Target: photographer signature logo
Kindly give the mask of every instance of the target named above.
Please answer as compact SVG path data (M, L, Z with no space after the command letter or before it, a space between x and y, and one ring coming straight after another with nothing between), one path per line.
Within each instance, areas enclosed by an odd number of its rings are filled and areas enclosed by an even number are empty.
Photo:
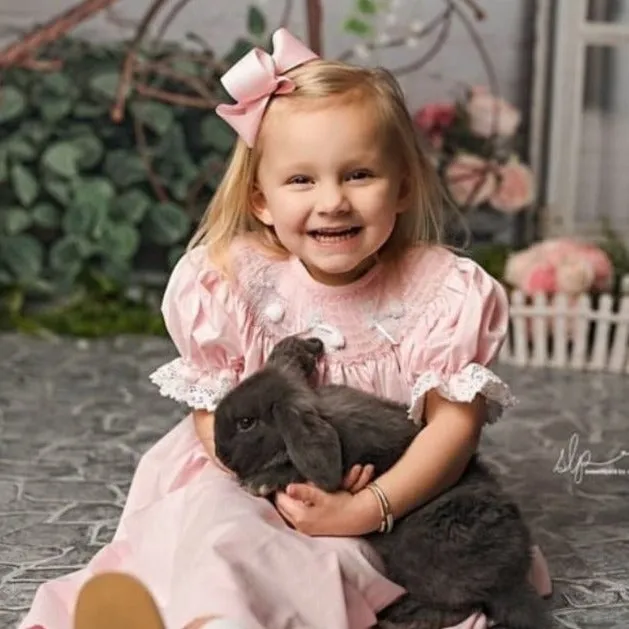
M561 450L558 459L552 471L559 474L564 474L568 473L572 475L576 484L580 484L586 474L612 475L619 476L629 475L629 469L620 468L614 465L623 459L629 457L629 451L623 450L617 455L610 460L597 462L592 460L592 455L590 450L584 449L579 455L579 437L577 433L573 433L569 441L567 452L563 447Z

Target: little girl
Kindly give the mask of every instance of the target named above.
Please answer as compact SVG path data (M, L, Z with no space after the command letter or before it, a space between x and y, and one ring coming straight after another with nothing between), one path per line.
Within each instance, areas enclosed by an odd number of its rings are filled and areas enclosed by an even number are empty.
M274 34L272 55L257 49L244 56L221 80L236 102L216 110L240 135L228 169L188 250L173 271L163 299L163 316L180 356L151 375L161 392L195 410L141 458L115 538L84 569L41 586L22 628L70 629L80 587L98 573L128 573L134 580L111 581L90 597L86 587L80 605L107 626L146 629L196 627L210 617L226 617L248 629L362 629L376 625L376 614L404 593L388 579L369 546L356 537L382 529L457 481L477 445L481 428L514 402L507 386L488 367L506 335L509 306L502 286L469 259L458 256L438 244L442 196L435 170L419 146L399 86L389 72L322 60L282 28ZM393 469L375 480L369 467L351 471L346 490L331 495L308 485L291 486L272 503L247 494L214 458L212 412L228 389L258 369L280 338L297 333L320 336L327 349L319 381L346 383L410 405L409 418L427 425ZM120 605L131 600L130 610L142 608L124 584L142 582L155 600L154 620L123 624ZM550 587L543 556L536 550L531 578L542 596ZM478 614L458 627L485 628L489 620ZM77 629L99 629L98 623L77 613ZM392 513L383 515L377 495L385 495Z

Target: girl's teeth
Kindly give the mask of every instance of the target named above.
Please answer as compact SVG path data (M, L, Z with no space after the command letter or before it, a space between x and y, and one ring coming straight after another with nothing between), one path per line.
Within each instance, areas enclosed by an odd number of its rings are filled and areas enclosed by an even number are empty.
M339 242L350 239L355 236L359 231L351 228L350 230L333 232L325 232L315 231L312 235L317 241L324 242Z

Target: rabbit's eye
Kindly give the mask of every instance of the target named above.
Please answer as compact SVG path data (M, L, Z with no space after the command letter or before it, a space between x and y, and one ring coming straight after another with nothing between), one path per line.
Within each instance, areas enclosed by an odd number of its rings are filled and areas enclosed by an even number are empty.
M238 420L237 425L239 431L244 432L251 430L257 423L257 419L255 418L243 417Z

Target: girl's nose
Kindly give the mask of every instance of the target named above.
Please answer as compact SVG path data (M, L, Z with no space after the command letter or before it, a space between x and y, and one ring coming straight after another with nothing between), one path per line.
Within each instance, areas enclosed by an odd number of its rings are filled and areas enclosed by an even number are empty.
M319 192L319 197L317 201L317 212L320 214L334 214L343 213L349 211L350 207L342 186L336 183L333 184L321 185Z

